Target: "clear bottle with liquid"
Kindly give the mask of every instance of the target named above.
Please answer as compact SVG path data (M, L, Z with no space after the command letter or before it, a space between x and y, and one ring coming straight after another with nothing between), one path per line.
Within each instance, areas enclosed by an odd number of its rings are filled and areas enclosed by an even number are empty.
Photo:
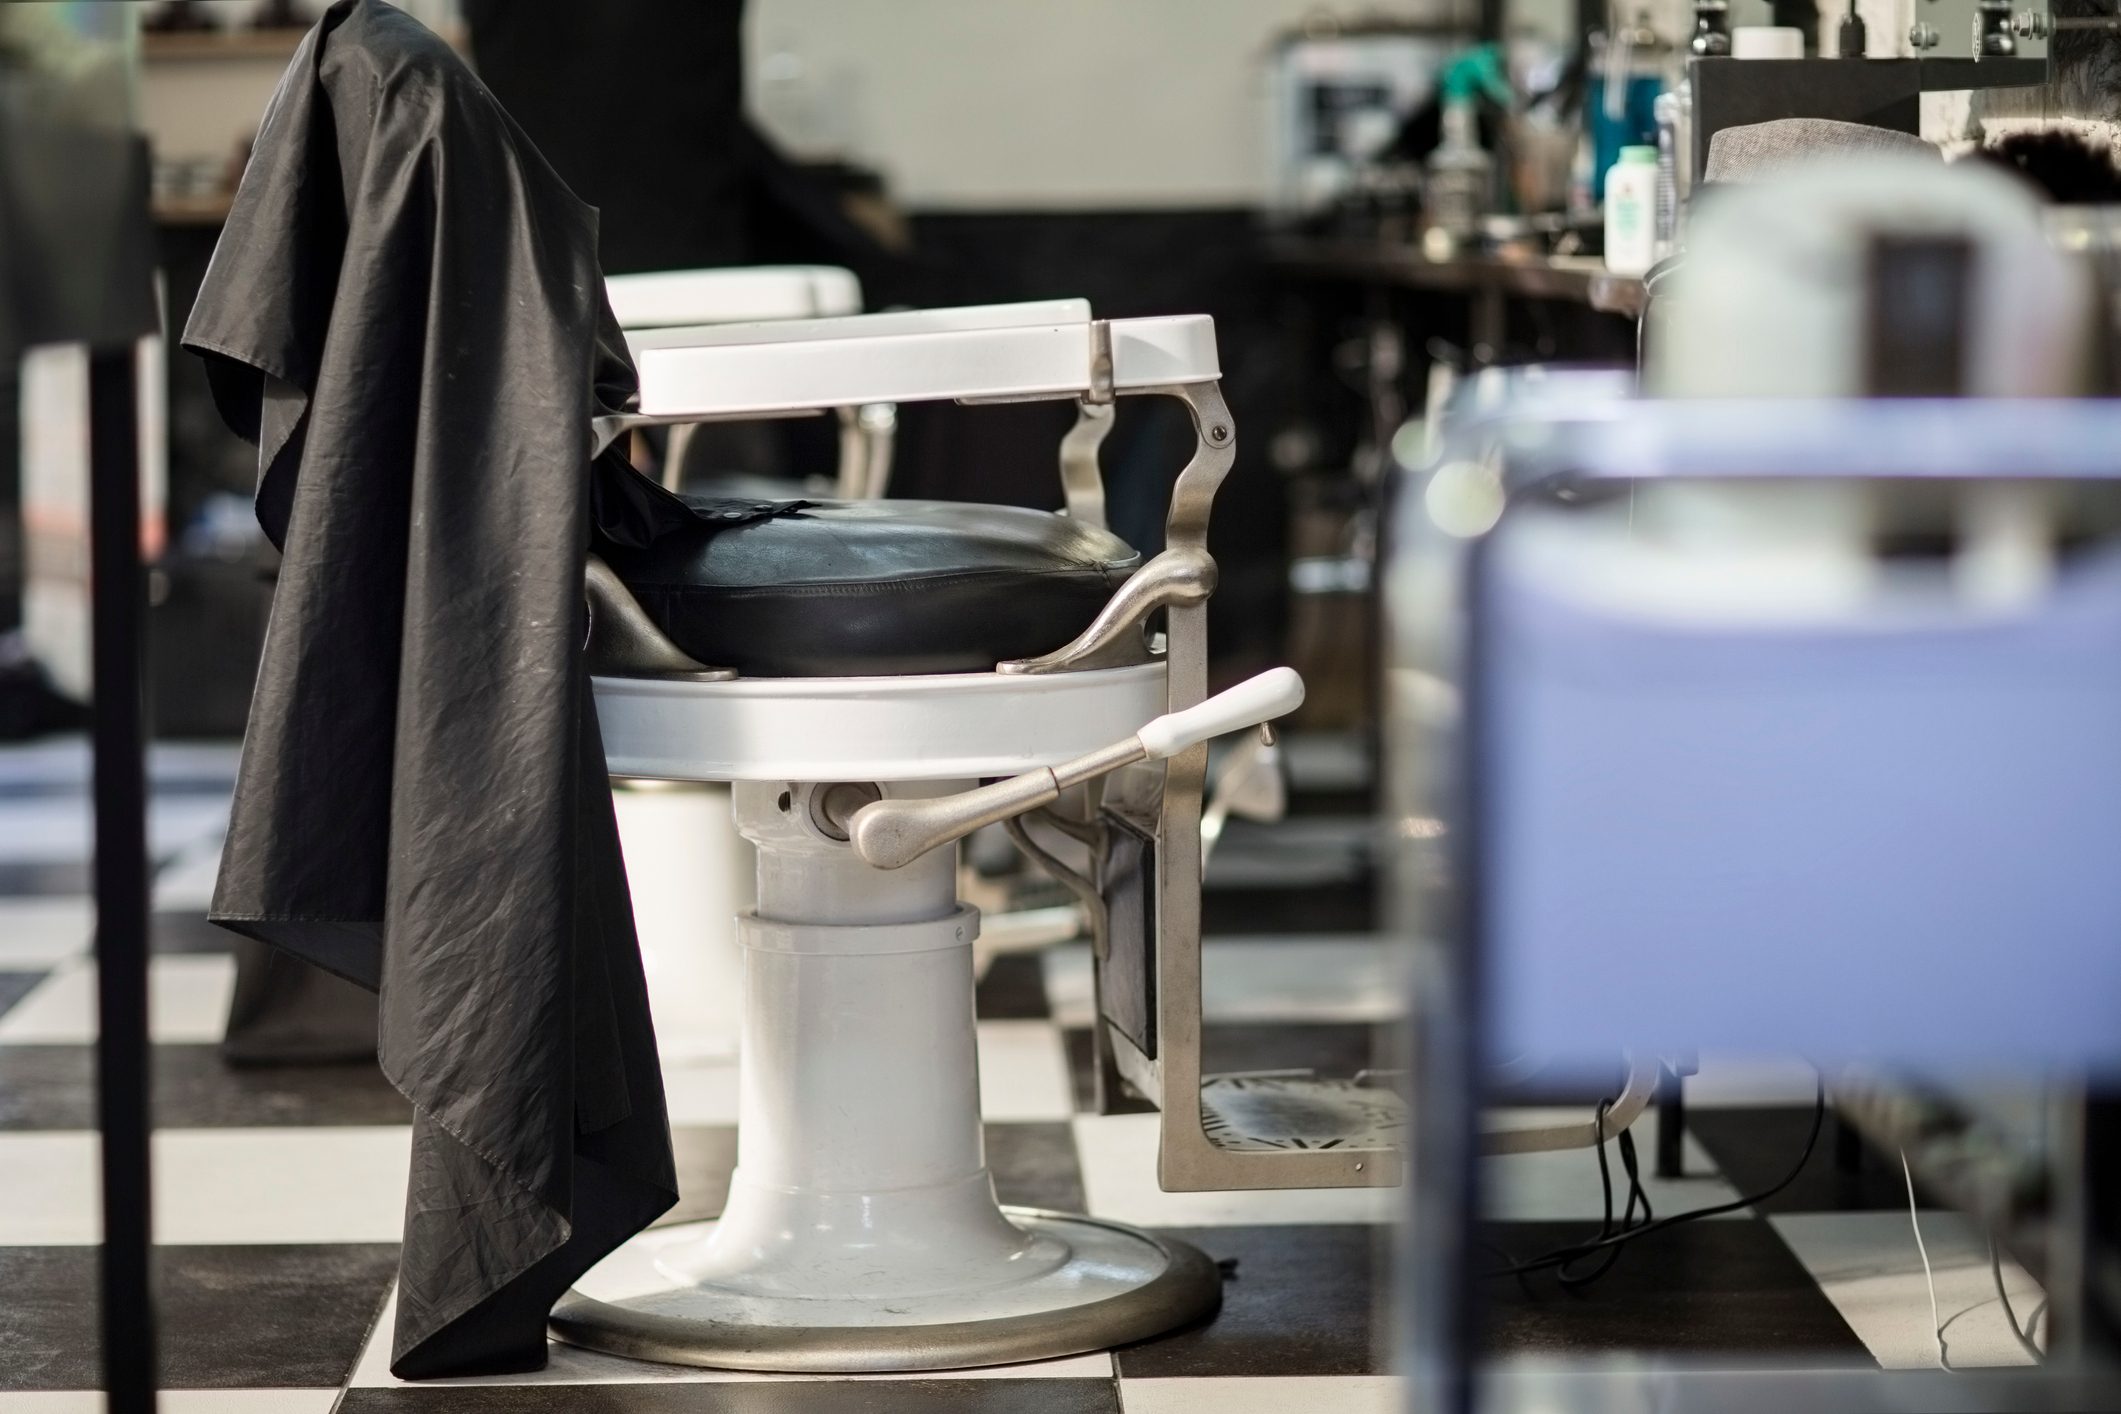
M1445 101L1441 114L1441 140L1429 159L1425 184L1426 204L1432 230L1441 232L1453 246L1471 241L1490 205L1493 167L1489 154L1480 146L1476 110L1470 98Z

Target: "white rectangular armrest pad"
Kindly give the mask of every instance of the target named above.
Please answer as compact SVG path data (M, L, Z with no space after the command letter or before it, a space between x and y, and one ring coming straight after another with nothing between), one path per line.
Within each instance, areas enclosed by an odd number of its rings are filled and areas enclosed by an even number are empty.
M860 285L853 273L839 267L789 265L661 271L620 275L607 278L607 294L621 328L630 330L857 315L863 306Z
M906 335L1048 327L1058 325L1087 326L1093 316L1088 302L1082 298L1005 304L910 310L832 317L712 324L627 331L627 341L634 350L714 347L776 343L841 343Z
M657 418L732 416L887 402L1070 396L1088 392L1091 385L1091 320L1087 301L1063 301L628 333L628 341L640 375L640 415ZM1190 315L1110 322L1115 389L1211 381L1219 377L1211 318Z

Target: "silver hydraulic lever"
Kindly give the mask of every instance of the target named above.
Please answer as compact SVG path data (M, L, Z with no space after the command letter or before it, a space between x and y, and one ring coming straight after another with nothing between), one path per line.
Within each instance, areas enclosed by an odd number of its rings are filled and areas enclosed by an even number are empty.
M1054 801L1063 791L1132 764L1165 759L1213 737L1254 726L1293 711L1304 699L1304 684L1295 669L1278 666L1183 710L1155 718L1131 737L1052 767L1043 767L958 794L933 798L879 800L864 805L849 817L846 828L856 851L871 867L899 869L933 848L960 839L978 829Z

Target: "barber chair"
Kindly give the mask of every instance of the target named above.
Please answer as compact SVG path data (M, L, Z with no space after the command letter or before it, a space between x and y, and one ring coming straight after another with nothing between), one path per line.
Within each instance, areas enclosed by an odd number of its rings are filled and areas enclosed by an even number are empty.
M628 871L646 981L664 1063L724 1062L735 1055L738 1034L739 956L734 937L697 927L699 917L727 917L752 903L753 853L732 822L727 784L614 779L614 808ZM611 276L606 281L607 296L621 328L628 331L854 315L862 309L862 291L853 272L826 266L763 266L652 272ZM834 409L840 423L839 458L833 474L843 496L879 497L888 476L895 416L889 404ZM662 459L663 482L676 491L693 423L674 425ZM757 488L716 486L722 493Z
M1059 448L1066 512L925 502L732 503L696 534L588 567L589 659L610 770L629 779L730 782L737 828L758 847L757 905L736 920L744 961L738 1164L722 1218L644 1233L590 1273L552 1315L556 1339L621 1355L696 1365L811 1372L954 1368L1071 1354L1147 1337L1207 1314L1220 1300L1217 1269L1193 1247L1094 1218L999 1208L983 1163L972 994L977 911L959 901L955 843L983 825L1035 815L1083 847L1087 870L1056 866L1095 919L1102 1056L1151 1099L1170 1093L1162 1172L1167 1186L1195 1188L1389 1182L1397 1162L1388 1145L1318 1152L1257 1126L1208 1137L1199 1076L1200 796L1209 736L1262 724L1299 704L1301 679L1282 668L1208 698L1204 608L1216 575L1204 542L1214 493L1233 463L1234 431L1220 395L1212 321L1202 316L1095 322L1081 300L1050 303L645 332L630 337L641 394L625 425L782 416L881 402L1074 400L1080 417ZM1174 483L1165 550L1146 562L1105 528L1097 449L1119 396L1175 397L1191 412L1197 449Z

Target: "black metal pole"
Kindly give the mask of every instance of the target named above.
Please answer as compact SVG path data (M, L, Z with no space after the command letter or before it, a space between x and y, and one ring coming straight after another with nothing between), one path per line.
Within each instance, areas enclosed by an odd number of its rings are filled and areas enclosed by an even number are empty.
M1658 1121L1654 1173L1661 1178L1677 1179L1684 1176L1683 1142L1685 1126L1682 1078L1660 1061L1656 1098Z
M151 1414L156 1404L156 1366L152 1299L148 999L148 871L141 629L146 586L142 567L135 350L125 345L92 351L89 372L91 614L93 690L94 873L99 1000L97 1096L102 1162L101 1324L103 1373L109 1414Z

